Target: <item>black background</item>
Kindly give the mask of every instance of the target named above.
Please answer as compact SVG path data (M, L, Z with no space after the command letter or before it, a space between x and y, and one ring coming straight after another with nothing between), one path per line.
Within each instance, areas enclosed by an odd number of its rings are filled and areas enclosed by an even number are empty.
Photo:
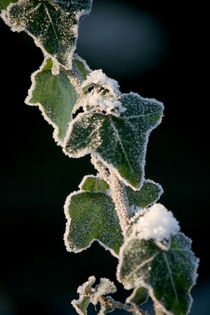
M191 314L208 315L210 311L210 304L208 298L210 291L210 277L208 257L209 245L209 176L208 101L205 82L208 78L206 67L206 45L204 8L200 5L185 5L181 2L159 2L141 1L137 4L133 1L109 1L95 0L91 15L82 20L78 48L80 55L86 59L92 69L102 68L107 75L119 81L122 92L134 91L145 97L153 97L165 103L165 115L162 123L151 135L147 152L146 177L160 183L165 191L160 201L171 210L179 221L183 232L193 239L193 250L201 260L199 271L198 285L192 290L195 301ZM91 275L110 278L114 281L117 260L96 243L87 251L77 255L66 252L63 241L65 222L63 211L63 205L68 194L76 189L84 175L95 173L87 157L75 160L66 157L52 139L52 127L45 122L37 107L25 106L24 101L30 86L30 76L42 63L43 57L40 50L26 34L14 33L0 20L1 54L1 192L0 234L0 314L7 315L44 314L55 315L76 314L70 304L70 300L76 297L76 288ZM120 297L126 296L119 285Z

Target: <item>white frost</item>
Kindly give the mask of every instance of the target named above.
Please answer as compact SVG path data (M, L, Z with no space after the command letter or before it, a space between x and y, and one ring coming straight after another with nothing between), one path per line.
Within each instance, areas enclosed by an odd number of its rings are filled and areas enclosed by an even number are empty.
M125 109L117 97L109 97L103 96L100 94L94 91L91 93L90 93L83 98L82 99L80 103L83 107L85 111L92 109L94 109L99 112L104 112L107 114L119 114L125 111Z
M97 285L96 289L95 287L95 291L93 295L92 296L91 301L95 306L98 302L98 299L102 296L109 294L114 293L117 291L116 287L113 282L112 283L109 279L103 278L101 278L100 281L99 285Z
M83 88L90 84L100 85L101 86L108 89L113 94L119 95L120 94L119 89L119 85L117 81L106 76L100 68L99 70L95 70L90 73L87 77L87 79L83 82L82 87Z
M138 236L138 238L147 240L152 239L157 241L170 240L171 235L175 235L180 231L180 227L178 221L174 217L171 211L168 211L161 203L156 203L148 209L146 209L143 215L139 217L139 218L133 229L132 236Z

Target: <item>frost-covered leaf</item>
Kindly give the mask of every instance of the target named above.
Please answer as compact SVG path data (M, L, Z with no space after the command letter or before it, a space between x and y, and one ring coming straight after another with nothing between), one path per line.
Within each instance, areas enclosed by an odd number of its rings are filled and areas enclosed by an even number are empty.
M196 272L198 264L198 260L194 255L191 249L191 240L186 237L183 233L179 233L174 236L172 236L169 248L166 250L157 244L152 240L146 240L135 237L126 240L120 251L120 257L117 274L118 280L123 283L126 289L136 288L141 286L147 288L150 295L155 302L166 314L181 315L187 314L190 308L192 301L191 295L189 293L196 280L197 275Z
M117 215L114 208L114 204L111 198L104 193L100 192L93 192L85 191L83 192L77 192L70 195L67 199L65 206L65 210L67 221L65 236L65 242L66 246L69 251L79 252L89 247L94 240L98 240L105 248L110 250L116 257L123 242L123 238Z
M143 288L145 287L141 287L139 288L135 288L130 296L126 299L126 303L131 303L131 304L133 303L139 306L147 301L148 297L148 293L147 289Z
M32 76L32 86L29 91L29 95L26 100L27 104L32 105L38 105L45 119L55 128L54 135L55 140L61 145L66 134L68 124L71 119L71 115L73 107L76 102L77 98L77 94L75 89L69 78L64 70L60 70L59 75L53 75L52 70L53 64L51 59L47 59L43 64L39 70L35 72Z
M38 46L43 50L44 54L50 55L55 60L56 60L67 69L70 69L72 65L72 58L75 48L78 31L78 25L80 17L85 14L89 13L92 4L92 0L82 0L78 1L72 0L20 0L18 3L10 6L8 14L8 22L11 26L13 31L25 31L33 37L37 46Z
M19 1L17 0L0 0L0 11L2 9L6 9L11 3L15 3Z
M163 110L163 104L153 99L145 99L134 93L123 94L118 98L124 109L120 116L103 114L102 112L89 111L78 115L71 125L66 139L65 152L71 157L80 157L90 153L96 154L98 158L102 160L107 167L114 169L127 186L128 184L135 189L140 189L143 183L144 177L144 169L146 149L149 133L160 123Z
M93 192L105 192L109 189L109 185L102 179L96 176L90 175L89 176L85 176L81 184L80 183L80 188L81 190L85 190Z
M159 199L163 192L163 191L162 187L158 184L150 180L145 180L140 190L139 191L135 191L133 190L128 186L125 187L128 200L131 212L133 212L130 214L135 214L136 211L138 211L138 208L142 208L146 207L155 202Z
M87 309L91 301L90 296L90 294L89 294L93 284L94 284L96 279L94 278L96 277L93 276L89 277L88 281L83 284L84 285L79 286L77 291L79 294L79 299L77 300L72 300L72 302L71 302L74 307L79 315L87 315Z

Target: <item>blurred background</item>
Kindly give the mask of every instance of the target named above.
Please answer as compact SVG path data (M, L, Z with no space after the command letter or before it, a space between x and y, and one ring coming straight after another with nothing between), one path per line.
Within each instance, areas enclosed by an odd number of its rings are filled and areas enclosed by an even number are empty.
M193 250L200 259L198 284L192 291L194 302L190 315L210 315L210 276L208 255L210 207L209 194L209 152L207 100L204 96L205 91L204 78L206 65L203 17L203 11L196 5L187 6L182 3L139 1L101 0L94 0L92 14L81 21L77 52L86 60L92 69L102 68L107 75L119 81L121 92L138 92L141 96L155 98L165 103L165 115L162 123L151 135L147 152L146 177L160 183L163 187L165 192L160 201L172 212L179 221L183 232L193 239ZM76 189L85 174L96 174L87 157L76 160L67 158L55 143L52 137L53 128L42 118L37 107L25 106L24 101L31 83L30 78L31 73L38 69L43 59L40 49L35 46L32 39L23 33L14 33L0 20L1 47L0 51L1 63L1 202L0 221L0 315L63 315L76 314L70 303L71 299L78 297L75 289L91 275L110 278L114 282L117 260L96 243L87 251L79 254L67 253L63 241L65 226L63 205L68 194ZM119 293L116 298L125 298L127 294L119 284ZM90 309L90 315L95 314L94 309ZM115 314L128 314L120 311Z

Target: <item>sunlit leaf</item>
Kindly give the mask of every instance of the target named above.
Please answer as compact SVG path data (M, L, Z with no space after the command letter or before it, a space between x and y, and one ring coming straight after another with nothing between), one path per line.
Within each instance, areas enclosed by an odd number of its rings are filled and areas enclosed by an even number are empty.
M163 191L162 187L158 184L150 180L145 180L140 190L136 191L132 190L129 186L126 186L126 192L129 203L129 205L133 210L133 215L138 209L136 208L143 208L155 202L159 199L163 192Z
M44 54L50 55L55 60L56 60L67 69L70 69L72 65L72 58L75 48L78 30L78 23L81 16L90 12L92 0L83 0L79 1L71 0L21 0L16 4L12 5L9 9L7 22L11 25L13 31L25 31L33 37L37 46L38 46L43 50Z
M163 105L157 101L152 99L145 99L134 93L124 94L119 98L125 111L120 116L110 115L106 115L100 112L89 111L78 115L70 127L66 143L65 150L68 155L72 157L80 157L90 153L95 154L109 167L113 168L118 174L125 184L129 185L135 189L140 189L144 180L144 170L146 147L150 132L160 123L163 110Z
M182 315L187 314L190 308L192 300L190 293L189 293L196 280L197 275L196 270L198 265L198 261L191 249L191 241L184 234L180 233L171 237L171 242L169 248L165 250L157 245L153 240L146 240L135 238L131 238L126 241L122 247L120 253L120 257L117 275L119 281L123 283L126 289L136 288L141 286L147 288L150 295L157 305L163 309L167 314Z
M105 248L110 250L116 257L123 242L123 238L122 233L112 199L104 193L100 192L79 192L71 194L67 199L65 206L65 211L68 222L66 227L65 240L66 246L69 251L78 252L85 249L90 246L93 241L97 240L106 247Z
M59 75L52 75L52 60L48 58L44 63L39 70L32 75L32 86L29 92L29 96L27 97L26 102L31 105L38 105L45 119L55 128L54 135L55 140L61 145L66 134L68 123L70 122L71 118L72 109L76 102L77 98L77 94L75 89L69 78L64 70L60 70Z
M86 176L80 185L80 188L83 190L85 190L93 192L106 192L107 189L109 189L109 185L102 179L98 177L94 176Z

